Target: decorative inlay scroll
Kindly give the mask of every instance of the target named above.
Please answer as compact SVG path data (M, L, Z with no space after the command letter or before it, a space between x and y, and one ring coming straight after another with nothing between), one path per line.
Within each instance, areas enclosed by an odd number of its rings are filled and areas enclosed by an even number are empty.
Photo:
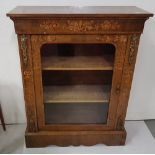
M33 72L31 54L31 48L27 48L29 47L30 35L28 35L22 34L24 35L19 35L20 43L21 55L23 64L22 68L24 89L24 95L26 107L27 121L28 124L27 129L28 132L35 132L39 129L37 128L36 113L35 100L34 85Z
M29 126L29 131L34 132L36 132L36 125L35 121L34 112L32 108L29 108L28 112L27 110L27 114L28 118L27 116L28 121L27 119Z
M119 22L115 20L89 20L85 19L81 20L82 19L77 20L71 19L69 20L45 20L40 23L39 27L45 30L44 34L45 33L46 35L46 30L49 31L54 31L73 32L83 32L100 31L105 31L116 30L120 29L121 26Z
M24 78L25 79L29 79L31 75L31 71L25 71L23 72Z
M88 31L89 31L93 30L93 27L94 29L93 24L95 27L94 22L93 20L89 21L84 21L86 20L82 21L84 20L68 20L67 22L68 30L75 32ZM64 27L63 27L64 29L66 28Z
M116 87L115 91L116 95L119 95L120 94L121 88L120 84L117 84Z
M120 24L118 23L118 21L114 21L114 20L105 20L100 25L96 25L96 26L101 26L101 28L102 30L108 30L111 29L111 30L115 30L120 28ZM100 27L98 27L99 29ZM97 28L97 27L96 28Z
M21 37L21 47L23 59L24 66L27 66L28 61L27 48L27 40L28 40L27 36L23 34Z
M35 115L35 110L34 110L35 108L33 104L32 105L33 101L33 97L34 97L33 95L32 84L31 85L32 81L32 71L30 70L25 70L24 72L23 70L24 82L25 86L24 88L26 93L25 94L25 101L27 105L28 110L27 111L27 115L28 127L28 131L31 132L36 132L37 130L37 126L35 120L36 120Z
M128 100L129 99L129 95L131 87L131 84L133 76L135 61L137 53L139 38L140 38L140 34L134 34L130 36L129 37L129 44L128 49L126 55L126 59L125 59L123 72L122 79L122 87L120 97L118 108L118 114L119 114L117 118L117 130L122 130L125 119L126 112ZM124 104L125 103L127 104Z
M35 43L40 42L45 43L49 42L47 43L52 42L50 43L57 41L57 36L55 35L46 35L46 37L43 35L38 36L37 38L33 37L30 39Z
M121 114L118 118L117 123L117 130L123 130L124 126L123 116L122 118Z
M134 60L137 48L139 39L139 36L137 35L133 35L131 38L129 50L128 61L129 65L131 65Z
M58 21L45 20L46 21L44 21L40 24L40 28L42 28L46 30L51 29L51 30L55 30L59 28L60 24L59 25Z
M127 37L124 35L117 35L113 36L112 40L111 37L112 36L104 35L99 35L101 36L97 36L96 39L96 40L104 42L115 42L113 43L118 42L124 42L124 44L127 40Z

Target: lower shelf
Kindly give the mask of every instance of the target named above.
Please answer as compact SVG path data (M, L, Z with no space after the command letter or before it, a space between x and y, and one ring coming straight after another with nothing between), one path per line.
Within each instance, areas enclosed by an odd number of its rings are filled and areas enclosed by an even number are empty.
M109 102L110 92L110 85L69 85L64 85L60 86L45 86L44 89L44 103L76 103L74 102L80 103L78 102L84 103L88 103L95 102L99 103L107 102L107 103Z
M60 85L58 86L48 86L44 87L44 101L45 123L47 124L106 124L107 120L110 92L110 86L108 85Z
M109 104L107 103L86 103L88 104L82 103L62 103L56 104L58 103L53 103L51 104L45 104L45 123L48 124L106 124L107 121L108 109Z

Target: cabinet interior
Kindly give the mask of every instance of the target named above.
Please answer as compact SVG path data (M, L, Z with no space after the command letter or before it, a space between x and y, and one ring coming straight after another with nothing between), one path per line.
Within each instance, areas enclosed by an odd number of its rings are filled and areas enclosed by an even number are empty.
M41 48L41 55L43 92L43 96L45 116L45 124L106 124L107 121L110 98L113 71L114 65L115 49L114 45L110 44L43 44Z

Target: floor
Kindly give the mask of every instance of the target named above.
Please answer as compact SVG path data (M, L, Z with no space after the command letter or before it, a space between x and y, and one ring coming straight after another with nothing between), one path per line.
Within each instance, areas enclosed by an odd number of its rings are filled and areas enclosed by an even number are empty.
M5 133L0 126L0 153L33 153L56 153L54 154L63 153L71 154L74 153L84 153L82 154L91 153L155 153L155 120L149 120L144 122L142 121L126 121L125 125L127 130L128 135L127 136L126 145L124 146L113 146L109 147L101 144L89 147L82 146L76 147L71 146L69 147L63 147L51 146L44 148L25 148L24 138L25 126L24 124L16 125L7 125L7 130Z
M145 122L150 131L154 138L155 138L155 120L146 120Z

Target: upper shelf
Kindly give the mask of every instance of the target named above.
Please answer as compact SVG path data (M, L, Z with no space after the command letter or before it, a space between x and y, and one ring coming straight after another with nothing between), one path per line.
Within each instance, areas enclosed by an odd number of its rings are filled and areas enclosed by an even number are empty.
M59 16L68 17L74 16L75 17L81 16L90 17L94 16L97 17L120 17L149 17L154 15L144 10L134 6L18 6L7 14L7 16L14 17L61 17Z
M103 56L77 56L63 57L57 56L46 57L42 57L42 70L113 70L113 62L114 64L113 56L107 55Z

